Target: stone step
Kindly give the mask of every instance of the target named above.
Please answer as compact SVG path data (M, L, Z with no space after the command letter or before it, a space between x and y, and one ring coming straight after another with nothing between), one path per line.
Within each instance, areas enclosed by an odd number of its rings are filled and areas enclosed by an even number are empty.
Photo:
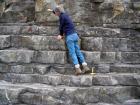
M128 100L123 104L126 105L140 105L140 99L130 99L132 100Z
M30 26L36 24L33 22L29 22L25 23L1 23L0 26Z
M80 104L89 105L122 105L125 101L133 99L137 99L139 94L138 93L137 88L132 86L100 86L86 87L84 88L80 87L76 87L58 86L56 87L43 84L13 84L3 81L1 81L0 84L0 96L1 96L0 100L2 100L4 104L5 103L7 102L7 97L12 103L19 104L24 104L22 103L29 105L59 105L82 105Z
M56 35L52 36L43 36L37 35L39 36L35 35L29 36L25 35L27 36L23 35L25 36L11 36L11 46L15 48L25 48L33 50L56 50L65 51L66 49L65 41L63 40L58 40Z
M56 29L58 32L58 30L57 26L45 26L37 25L36 23L32 23L28 22L30 23L1 23L0 26L1 34L16 34L29 33L31 34L32 33L27 30L32 29L32 32L37 34L41 34L41 33L43 34L56 32ZM96 27L90 27L85 25L79 26L77 26L77 29L79 33L80 31L80 35L87 37L101 37L103 35L109 37L107 36L118 37L127 37L129 36L131 31L129 30L124 30L117 28L112 28ZM127 35L126 33L127 31Z
M115 104L103 103L91 103L87 104L83 104L86 105L117 105ZM26 104L13 104L16 105L28 105ZM82 105L80 104L70 104L73 105ZM40 105L42 105L41 103ZM48 103L47 105L49 105ZM51 103L51 105L52 105L52 104ZM54 105L54 104L53 103L53 105ZM59 103L59 105L60 105L60 104ZM66 104L65 103L65 105L66 105Z
M47 74L51 72L55 72L60 74L69 75L73 75L75 72L74 68L72 64L66 64L62 65L58 64L39 64L35 63L25 64L18 64L12 63L10 64L0 63L0 73L7 73L24 74L39 74L43 75ZM98 64L93 66L90 66L91 71L93 67L96 67L92 70L96 73L136 73L140 74L140 65L138 64L112 64L114 65L106 64Z
M25 23L21 23L17 24L13 23L14 24L8 24L8 22L5 26L5 24L0 25L0 34L7 35L26 35L24 34L29 35L41 35L45 36L54 35L58 34L59 31L57 26L45 26L37 25L32 22L26 24Z
M117 85L126 86L140 86L140 75L138 74L134 74L130 73L126 74L127 73L123 74L112 73L106 74L99 74L101 73L94 75L81 75L77 76L73 75L65 75L57 74L53 73L45 75L33 74L21 74L7 73L5 74L1 74L1 80L5 80L14 83L39 83L51 85L56 86L60 85L73 86L79 87L81 86L85 87L98 86L119 86Z
M6 63L31 63L33 62L38 63L47 63L45 64L53 63L64 64L66 61L66 53L63 51L38 51L23 49L12 49L8 50L0 50L0 61Z
M137 31L117 29L113 29L100 27L88 27L88 29L86 29L81 26L82 27L78 27L78 32L82 40L81 41L81 49L87 51L94 51L113 52L125 51L128 52L135 51L139 52L140 46L140 39L139 34ZM59 32L57 27L55 26L48 26L32 25L28 25L28 22L27 25L23 24L19 25L0 26L0 34L5 35L16 35L11 38L14 45L23 47L31 48L37 50L43 49L47 49L48 42L52 43L51 44L50 48L56 50L56 48L60 50L65 50L64 44L63 40L62 42L55 39L56 38L55 37ZM49 36L54 37L54 38L47 37L45 36ZM46 40L47 39L50 41L45 42ZM56 45L54 42L56 41L57 44ZM109 35L107 36L102 36L104 35ZM60 45L60 47L56 46L58 45ZM125 35L127 36L122 36ZM45 46L40 46L43 45Z
M79 39L79 44L81 48L81 50L88 51L94 51L111 52L124 52L140 51L137 49L136 51L136 47L139 48L140 46L139 41L140 37L135 39L131 38L115 38L93 37L81 37L80 41ZM29 48L27 49L42 50L66 50L65 41L66 40L57 40L56 35L43 35L37 34L39 35L11 35L13 36L7 35L7 37L11 38L11 47L16 47L16 48L20 47ZM3 35L0 38L5 38L6 36Z
M0 50L0 58L1 62L8 63L32 63L49 64L64 64L69 63L71 62L70 58L67 57L68 53L65 51L54 51L52 50L48 51L46 50L42 51L30 50L21 48L19 49L12 49ZM140 62L140 58L139 60L140 54L140 52L98 52L83 51L85 58L85 59L89 65L99 64L103 63L104 64L124 63L125 64L139 64Z
M140 74L140 65L138 64L133 64L135 65L131 64L113 64L115 65L110 65L110 72L123 73L136 73Z
M23 34L26 35L24 34L30 35L32 34L35 35L33 34L42 35L40 34L45 35L43 34L48 35L53 35L58 34L59 30L57 25L53 26L44 26L40 24L38 24L34 22L30 22L28 23L1 23L0 26L0 30L1 30L0 34L3 34L8 35L6 34L19 35ZM89 41L88 37L99 37L97 38L104 37L109 38L109 37L113 39L114 38L123 38L134 37L130 35L136 34L134 35L139 35L139 32L136 31L131 29L127 29L113 28L96 27L92 27L87 25L78 25L80 26L76 26L77 31L81 37L86 37ZM91 38L90 42L92 40ZM101 40L103 39L98 39ZM111 41L110 39L109 41Z
M47 36L43 34L31 35L2 35L4 34L0 35L0 40L4 40L0 43L0 49L4 49L8 47L20 48L24 48L36 50L66 50L66 47L65 40L57 40L56 36L58 36L54 34L48 35ZM79 44L81 48L81 50L88 51L93 52L91 51L96 51L96 52L100 51L105 52L139 52L140 42L139 44L140 37L132 38L113 38L95 37L81 37L80 41L79 39ZM8 46L7 44L8 42Z

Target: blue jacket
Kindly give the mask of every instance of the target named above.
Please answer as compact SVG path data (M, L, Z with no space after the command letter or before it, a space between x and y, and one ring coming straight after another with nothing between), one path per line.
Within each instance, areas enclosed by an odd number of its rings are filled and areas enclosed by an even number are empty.
M75 30L74 25L70 17L65 13L61 13L59 17L60 24L59 29L60 31L60 35L64 35L62 34L69 35L75 33Z

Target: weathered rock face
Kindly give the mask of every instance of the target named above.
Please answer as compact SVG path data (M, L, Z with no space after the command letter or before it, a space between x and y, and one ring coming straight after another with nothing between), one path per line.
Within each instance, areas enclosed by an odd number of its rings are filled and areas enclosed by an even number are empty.
M0 21L0 105L140 105L140 65L140 0L0 0L0 14L1 12ZM65 40L57 41L56 36L58 33L58 17L55 17L53 13L49 12L48 9L53 9L57 4L64 8L67 13L71 16L73 20L80 38L79 44L81 49L90 68L95 67L92 71L97 73L94 75L89 75L91 74L76 76L74 74L75 72L71 60L68 55L68 51L65 44Z
M48 9L52 9L57 5L62 5L68 13L72 16L74 21L79 23L80 25L85 23L93 26L97 25L100 26L104 25L106 27L118 27L127 28L138 27L140 26L136 23L139 23L139 1L122 0L85 0L87 1L79 0L80 1L74 0L71 1L67 0L28 0L22 1L18 0L10 0L12 1L5 0L6 4L7 5L11 7L7 8L6 12L2 14L2 16L0 20L4 22L4 21L11 22L24 22L29 21L44 22L48 23L54 21L58 20L57 19L54 15L48 11Z
M125 28L140 27L136 24L139 23L139 3L138 1L122 0L84 0L86 1L80 0L79 1L75 0L70 1L68 0L46 0L42 0L37 3L41 5L37 7L38 14L37 12L36 16L37 14L37 21L46 21L44 22L54 21L56 20L53 15L46 10L49 8L53 9L55 5L63 5L63 6L68 13L72 16L73 20L79 24L79 25L84 24L88 24L92 26L100 26L105 25L103 26L108 27L108 25L111 27L120 27Z
M0 12L1 10L0 22L26 22L33 21L35 16L34 3L35 5L34 0L3 0L2 4L1 2L0 5L4 4L2 8L1 6Z

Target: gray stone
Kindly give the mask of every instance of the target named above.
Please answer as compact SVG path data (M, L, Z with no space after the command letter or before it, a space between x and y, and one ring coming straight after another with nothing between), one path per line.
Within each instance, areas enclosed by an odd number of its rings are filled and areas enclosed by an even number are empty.
M8 73L23 74L34 74L35 73L43 75L49 72L50 72L50 65L40 65L32 64L18 65L14 65L10 64L12 65L8 64L0 64L0 72L3 73Z
M133 2L133 5L134 9L140 10L140 2Z
M6 64L0 64L0 73L5 73L10 72L10 65Z
M130 91L130 88L122 89L120 91L120 87L116 88L115 90L113 89L109 89L109 92L108 90L103 88L99 91L100 93L101 95L102 93L101 97L106 97L100 100L103 100L101 101L108 103L113 103L111 102L116 103L117 103L116 99L118 100L119 100L119 103L121 103L127 98L131 99L133 97L129 97L129 93L130 94L128 91ZM131 91L132 93L133 95L134 93L133 92L135 91ZM117 95L120 94L121 93L121 95ZM115 99L114 98L114 97L117 98ZM114 94L109 94L112 93Z
M3 37L1 34L0 39L0 49L2 49L7 48L11 46L10 37L9 35L5 35L7 36L3 35Z
M50 66L48 65L35 65L34 69L34 73L38 73L42 75L46 74L47 73L50 71Z
M118 84L123 85L132 85L130 86L134 85L138 85L137 79L135 79L133 75L128 75L130 74L126 75L128 74L123 74L121 75L115 75L114 77L118 82Z
M57 73L69 75L67 74L74 74L75 72L74 66L71 64L66 64L64 65L52 65L50 69L52 69L49 71L56 71Z
M43 75L49 73L53 72L52 73L68 74L74 74L75 72L74 67L71 65L57 65L59 64L54 65L38 64L27 64L19 65L5 64L1 63L0 66L0 72L3 73L9 73L24 74L32 74L36 73L34 74L39 74Z
M62 84L61 76L53 75L55 76L51 75L53 76L48 76L47 80L48 79L49 84L56 86ZM45 80L44 83L46 82Z
M103 38L103 49L101 50L106 51L127 51L127 40L129 39L123 38Z
M82 76L81 79L81 86L92 86L92 76Z
M121 55L121 61L124 63L140 63L140 58L139 60L140 56L140 53L138 52L122 52Z
M19 34L20 32L20 27L18 26L0 26L0 31L1 29L0 33L3 34Z
M67 79L68 84L71 86L80 86L81 84L81 80L79 76L78 77L74 76L69 77L68 79L68 76L66 80L65 78L65 83L66 81ZM68 80L69 79L71 80Z
M85 105L115 105L117 104L105 103L92 103L88 104Z
M27 104L42 105L46 105L44 104L51 105L59 105L57 104L62 105L63 105L65 104L61 101L50 96L46 95L36 94L30 93L26 93L22 95L21 98L21 99L25 99L21 101L25 101L23 102ZM30 97L30 101L29 99Z
M32 76L34 75L31 76L23 74L18 74L8 73L4 75L3 80L4 80L14 83L33 83L35 78L35 77ZM38 81L39 81L39 80L38 79ZM36 82L37 82L37 81L36 80Z
M97 75L96 77L96 74L93 78L93 85L102 85L100 84L108 86L109 85L110 86L119 84L118 83L118 82L113 76L109 75Z
M98 64L97 69L95 69L95 72L100 73L109 73L110 71L110 65L108 64Z
M33 67L31 65L25 66L21 65L17 65L15 66L11 66L10 73L14 73L23 74L29 74L34 73Z
M21 39L21 47L23 47L36 50L66 50L65 41L63 40L59 40L61 41L57 40L56 36L48 36L50 37L42 36L22 36Z
M65 64L66 60L66 53L61 51L39 51L38 53L37 51L36 60L33 62L44 63L52 63L61 64Z
M94 64L92 65L99 63L100 61L100 52L92 52L84 51L83 53L85 54L85 58L87 63L90 64Z
M2 62L11 63L17 62L26 63L31 63L33 57L34 51L27 50L21 49L19 50L1 50L0 53L0 59Z
M4 88L6 89L1 88L0 91L0 105L14 104L18 103L18 94L20 93L21 89L19 88L11 89L13 88L9 89L11 88ZM9 100L9 102L7 98L11 99ZM7 95L7 96L6 97L6 95Z
M116 73L106 75L104 74L98 74L93 76L93 75L74 76L70 76L64 75L66 76L59 74L49 74L45 75L33 74L23 74L7 73L8 74L3 74L1 77L1 79L14 83L42 83L55 86L61 85L72 86L80 87L81 86L88 87L93 85L104 86L114 86L118 85L127 86L139 86L140 84L140 76L135 74L114 74Z
M134 75L134 79L136 83L136 85L138 85L139 87L140 83L140 76L138 75ZM138 88L138 90L139 90L139 89ZM139 92L138 91L138 93L139 93Z
M100 3L104 2L104 0L94 0L95 3Z
M32 34L30 33L34 34L38 34L39 32L38 26L34 25L31 26L21 25L18 26L18 25L9 26L11 25L7 26L0 26L1 31L0 32L2 34L17 34L15 35L20 34L26 34L24 33L28 34Z
M140 104L140 100L136 99L134 99L126 101L123 105L139 105Z
M100 37L96 38L90 37L85 37L83 38L82 39L81 43L82 49L81 47L82 50L93 51L101 51L102 49L102 38Z
M126 64L113 64L115 65L111 65L110 68L110 72L123 73L140 73L140 65Z
M84 25L79 25L81 26L77 26L77 29L80 35L82 35L83 38L83 36L90 37L104 37L119 38L117 37L121 38L130 36L131 32L131 30L129 29L124 29L124 30L117 28L110 28L106 27L108 28L100 27L92 27Z
M20 0L18 1L14 1L6 0L5 2L5 6L6 10L4 11L6 11L1 17L0 22L8 22L12 23L17 22L28 22L33 20L34 18L34 1L32 0L24 1Z
M0 80L3 80L4 77L1 73L0 76Z
M101 62L104 63L114 63L116 59L116 53L114 52L102 52L101 55Z
M37 27L39 28L39 34L44 34L48 36L54 36L58 34L59 32L58 27L54 26L41 26Z
M110 2L106 2L102 3L99 7L99 10L107 10L112 9L113 5L112 1L113 2L112 0Z
M90 87L86 88L76 87L68 87L64 86L54 87L42 84L13 84L5 82L0 82L0 87L2 91L0 94L2 94L3 97L5 95L1 93L5 92L3 90L8 86L8 92L10 87L12 94L16 94L15 93L14 89L15 90L17 91L22 89L23 90L18 92L18 93L20 92L20 101L26 104L30 104L39 105L37 104L45 105L41 103L45 103L47 102L49 97L53 97L50 99L56 99L60 101L56 101L58 102L66 102L67 104L68 100L71 104L81 104L96 103L100 101L104 103L121 103L127 100L133 99L134 96L133 96L136 91L136 88L127 86L128 87L117 86L113 87L103 86ZM16 96L16 100L18 95L15 95L13 96ZM56 102L52 100L51 102ZM28 88L29 87L31 88Z
M140 49L140 40L139 33L138 33L135 31L133 31L133 33L129 39L128 42L128 47L130 50L131 51L139 51Z
M17 35L13 35L12 37L11 35L11 46L15 48L20 48L21 46L21 37Z
M39 30L38 26L34 25L30 26L21 26L20 29L20 33L23 34L39 34Z

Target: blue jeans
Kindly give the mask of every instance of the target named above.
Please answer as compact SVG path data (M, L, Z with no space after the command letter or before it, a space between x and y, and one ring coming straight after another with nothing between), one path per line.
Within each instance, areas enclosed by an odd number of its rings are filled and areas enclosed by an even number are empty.
M72 61L74 65L79 64L83 64L81 63L85 62L84 56L83 55L81 51L80 50L80 46L79 48L78 41L79 37L78 37L77 33L73 33L75 34L66 35L66 43L69 53L69 54L72 59Z

